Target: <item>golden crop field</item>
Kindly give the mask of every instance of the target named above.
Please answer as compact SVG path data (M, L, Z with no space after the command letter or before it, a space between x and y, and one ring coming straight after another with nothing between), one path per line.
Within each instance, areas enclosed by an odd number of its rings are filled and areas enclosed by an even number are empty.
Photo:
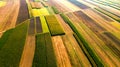
M0 67L120 67L120 0L0 0Z

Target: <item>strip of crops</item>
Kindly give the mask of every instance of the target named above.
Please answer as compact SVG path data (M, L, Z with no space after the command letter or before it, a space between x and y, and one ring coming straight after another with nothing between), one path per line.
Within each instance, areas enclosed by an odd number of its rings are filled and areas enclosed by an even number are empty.
M80 8L82 9L86 9L89 8L89 7L75 0L67 0L70 2L74 4Z
M51 8L53 7L47 7L47 9L49 12L49 14L53 15L54 13L53 9Z
M28 19L29 17L29 11L27 5L26 0L20 0L20 7L18 16L16 25Z
M120 10L119 6L116 6L118 5L108 3L108 0L107 2L99 1L101 0L96 1L94 0L94 2L107 6L113 7L114 8Z
M46 47L47 51L46 49L47 59L47 63L48 67L57 67L56 61L57 63L56 59L53 47L50 33L45 33L45 37Z
M110 22L114 22L114 21L110 19L110 18L99 12L95 10L91 10L93 11L99 15L106 20Z
M59 14L60 13L58 9L56 7L52 6L52 8L55 14Z
M8 39L13 30L14 29L9 29L11 30L8 30L4 33L0 39L0 50L2 48Z
M86 56L92 65L93 66L95 67L96 65L96 64L86 49L77 35L75 33L73 34L79 45Z
M86 50L87 50L89 54L92 58L98 67L103 67L104 66L102 62L95 53L90 47L89 45L83 37L78 31L74 25L72 23L64 14L60 14L64 21L69 24L69 25L76 34L84 46Z
M43 1L43 2L40 3L45 7L48 7L48 4L47 3Z
M32 15L32 8L29 1L27 0L26 1L28 8L30 18L34 17Z
M56 17L54 16L56 15L47 15L49 16L45 16L49 29L51 33L51 35L61 35L65 34L64 30L63 29L59 23Z
M8 66L14 67L18 67L19 65L19 64L23 50L26 38L28 27L28 22L30 21L27 21L23 23L13 29L12 32L10 31L8 31L11 32L9 37L8 36L7 41L6 38L5 39L6 42L2 43L4 44L0 50L0 67L10 67ZM9 32L6 33L4 34L8 34L7 33Z
M103 27L98 24L91 18L81 11L76 11L78 12L74 12L74 13L79 19L83 21L83 23L85 23L92 31L98 33L95 31L99 31L97 32L102 31L106 31Z
M42 27L40 17L37 17L35 18L36 22L36 32L38 33L42 33Z
M95 9L108 16L114 19L119 22L120 22L120 18L110 13L99 8L95 8Z
M87 65L87 62L85 60L83 61L81 60L81 56L79 55L79 51L78 51L79 45L78 44L72 43L70 39L74 40L72 38L69 37L73 35L65 35L65 36L62 36L63 42L64 42L65 48L66 48L68 55L70 59L72 67L80 67L83 66L84 67L84 64L83 63L86 62ZM81 54L84 54L80 52ZM76 47L76 45L78 46ZM89 63L88 66L89 66ZM74 38L74 37L73 37ZM84 55L85 56L85 55ZM82 57L83 58L83 57ZM85 57L84 58L85 58Z
M37 35L36 36L36 42L35 53L33 62L32 67L47 67L47 63L46 52L46 47L44 34L39 34Z
M45 33L49 32L49 30L47 24L47 23L44 16L40 16L40 20L41 20L43 33Z
M34 18L31 18L30 21L28 33L30 35L34 35L35 33L35 22Z
M33 62L33 67L57 67L56 58L54 52L52 43L50 33L46 33L42 34L37 34L36 37L36 45L35 54Z
M40 16L43 15L49 15L49 13L46 8L42 8L40 9L32 9L32 13L34 17Z

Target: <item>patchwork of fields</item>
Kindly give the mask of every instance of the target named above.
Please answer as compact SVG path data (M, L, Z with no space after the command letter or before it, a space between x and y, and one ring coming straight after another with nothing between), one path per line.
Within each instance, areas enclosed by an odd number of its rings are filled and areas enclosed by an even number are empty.
M119 0L114 0L116 1L110 0L0 0L0 67L119 67L120 65L120 4Z

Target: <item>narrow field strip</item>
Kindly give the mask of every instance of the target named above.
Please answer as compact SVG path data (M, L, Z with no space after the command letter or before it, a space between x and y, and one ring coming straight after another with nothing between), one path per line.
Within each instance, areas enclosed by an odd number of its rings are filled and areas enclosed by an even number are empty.
M43 8L39 9L32 9L32 13L33 17L42 16L40 15L46 16L44 15L49 15L49 13L47 9L48 8Z
M41 22L40 17L35 17L36 25L36 33L42 33L42 26Z
M61 14L61 16L64 20L65 22L69 24L69 25L72 29L77 35L81 41L88 52L89 54L92 58L96 64L98 66L103 67L103 64L100 58L98 58L98 57L95 52L94 52L92 48L90 48L89 44L87 42L83 37L81 34L81 32L80 34L76 28L67 17L63 14Z
M42 26L43 33L45 33L49 32L48 26L46 20L45 21L45 16L40 16L40 18Z
M61 36L53 36L52 38L54 50L56 55L57 61L57 67L72 67L70 61L65 47L62 40Z
M29 19L30 15L29 17L29 10L27 6L26 0L20 0L20 5L19 12L16 25L17 25L22 22L28 19ZM23 14L24 14L24 15L23 16Z
M26 39L26 41L23 51L19 65L19 67L32 67L33 57L34 59L35 46L35 36L33 35L28 35Z
M65 34L64 30L63 29L59 23L58 19L54 16L56 15L47 15L49 16L45 16L49 29L51 33L51 35L55 36L56 35L61 35Z
M53 47L51 38L50 33L45 33L43 34L37 34L36 37L36 44L35 53L33 61L33 65L31 66L36 67L57 67L56 57L55 56Z
M34 35L35 33L35 19L33 18L31 18L30 21L28 33L28 35Z

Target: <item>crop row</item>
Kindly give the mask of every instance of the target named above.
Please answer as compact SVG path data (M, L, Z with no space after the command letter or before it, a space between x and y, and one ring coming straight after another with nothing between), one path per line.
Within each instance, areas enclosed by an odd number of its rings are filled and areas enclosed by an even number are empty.
M108 16L119 22L120 22L120 18L113 14L111 14L111 13L99 8L95 8L95 9Z
M77 36L80 40L89 54L92 58L98 67L103 67L103 64L93 50L92 50L87 42L83 37L78 31L76 28L68 18L63 14L61 14L61 16L66 23L68 23L68 24L76 34ZM89 58L88 57L88 59L89 59Z
M106 1L99 1L101 0L97 1L93 0L95 2L103 5L112 7L116 9L120 10L120 7L118 5L108 2L110 1L104 2Z
M65 33L59 22L55 16L56 15L47 15L49 16L45 16L49 29L51 33L51 35L60 35L65 34Z
M57 67L56 60L54 52L52 43L51 38L51 37L50 33L46 33L42 34L37 34L36 37L36 46L35 53L33 61L33 65L31 66L36 67Z

